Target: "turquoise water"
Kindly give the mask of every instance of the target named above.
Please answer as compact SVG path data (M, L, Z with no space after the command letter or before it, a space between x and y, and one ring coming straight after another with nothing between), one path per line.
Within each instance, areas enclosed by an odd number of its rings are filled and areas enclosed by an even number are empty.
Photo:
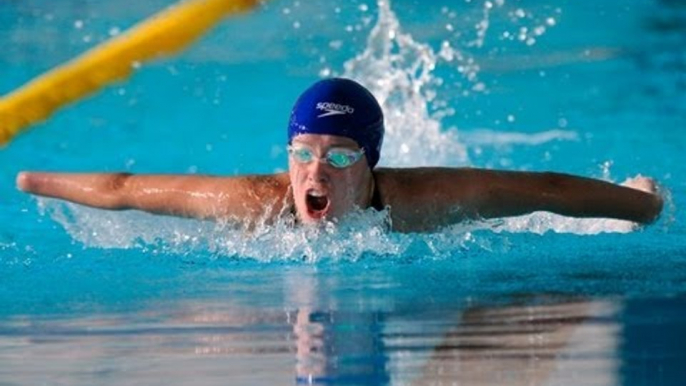
M685 194L683 151L686 147L686 7L675 1L535 2L427 2L395 0L391 3L276 1L243 18L228 20L180 56L141 66L132 78L66 109L19 137L0 153L0 385L182 384L466 384L681 385L686 375L686 232L682 208ZM14 178L19 170L109 171L222 174L269 173L285 169L285 126L291 105L301 90L323 75L349 75L368 85L384 103L389 125L382 161L383 166L442 165L570 172L619 182L641 173L659 180L669 198L664 214L656 224L633 232L627 223L594 219L580 221L542 214L480 224L461 225L422 236L386 233L374 214L363 215L348 227L316 233L275 227L246 235L214 223L158 217L135 212L105 212L32 197L15 191ZM167 1L61 1L0 2L0 93L5 93L171 3Z

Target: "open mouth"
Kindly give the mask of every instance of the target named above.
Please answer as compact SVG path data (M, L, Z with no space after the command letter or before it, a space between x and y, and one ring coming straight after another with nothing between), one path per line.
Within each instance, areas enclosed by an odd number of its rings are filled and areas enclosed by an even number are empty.
M315 190L309 190L306 194L306 202L308 213L311 217L320 218L326 214L330 204L330 200L326 194L319 192Z

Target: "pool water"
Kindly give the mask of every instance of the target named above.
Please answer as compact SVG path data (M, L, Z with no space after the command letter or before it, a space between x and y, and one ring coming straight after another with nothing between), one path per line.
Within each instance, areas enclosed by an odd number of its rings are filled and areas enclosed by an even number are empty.
M679 1L655 0L587 2L557 1L390 1L313 2L269 1L253 13L227 20L179 56L143 65L132 77L68 107L18 137L0 152L0 385L215 384L347 384L682 385L686 375L686 231L684 226L686 119L686 7ZM314 230L264 226L248 234L217 223L156 216L133 211L108 212L26 195L15 190L14 179L20 170L113 171L234 175L283 171L286 167L285 128L290 107L301 91L322 76L347 75L367 85L384 104L388 127L381 162L383 166L435 165L559 171L620 182L639 174L657 179L668 201L657 223L639 230L625 222L602 219L570 219L545 213L481 223L461 224L429 234L401 234L385 231L383 213L360 213L348 223ZM104 2L68 0L0 2L1 95L173 3L169 0Z

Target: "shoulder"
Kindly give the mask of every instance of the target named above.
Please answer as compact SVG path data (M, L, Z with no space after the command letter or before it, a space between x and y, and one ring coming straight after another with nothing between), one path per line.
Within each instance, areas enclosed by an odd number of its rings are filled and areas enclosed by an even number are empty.
M478 169L463 167L456 168L446 167L418 167L416 168L381 168L375 169L373 173L376 181L380 189L421 191L426 190L434 190L438 185L442 185L449 182L453 186L463 182L466 186L468 181L476 176Z
M380 168L373 171L378 191L383 205L390 207L392 220L396 229L403 230L416 230L431 229L437 226L454 222L456 216L462 218L462 213L455 212L456 207L463 207L469 203L473 194L472 183L475 169L467 168L422 167L418 168Z

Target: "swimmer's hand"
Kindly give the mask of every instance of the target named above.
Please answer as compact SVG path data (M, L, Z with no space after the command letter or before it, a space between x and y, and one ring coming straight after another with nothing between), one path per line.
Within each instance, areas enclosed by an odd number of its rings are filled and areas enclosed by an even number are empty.
M648 177L645 177L640 174L634 177L626 179L621 185L653 194L658 195L658 188L656 182L652 179Z
M648 224L654 222L659 216L662 210L664 203L657 184L655 180L651 178L643 176L639 174L634 177L626 179L621 185L630 188L651 194L653 199L651 215L649 215L647 221L643 224Z

